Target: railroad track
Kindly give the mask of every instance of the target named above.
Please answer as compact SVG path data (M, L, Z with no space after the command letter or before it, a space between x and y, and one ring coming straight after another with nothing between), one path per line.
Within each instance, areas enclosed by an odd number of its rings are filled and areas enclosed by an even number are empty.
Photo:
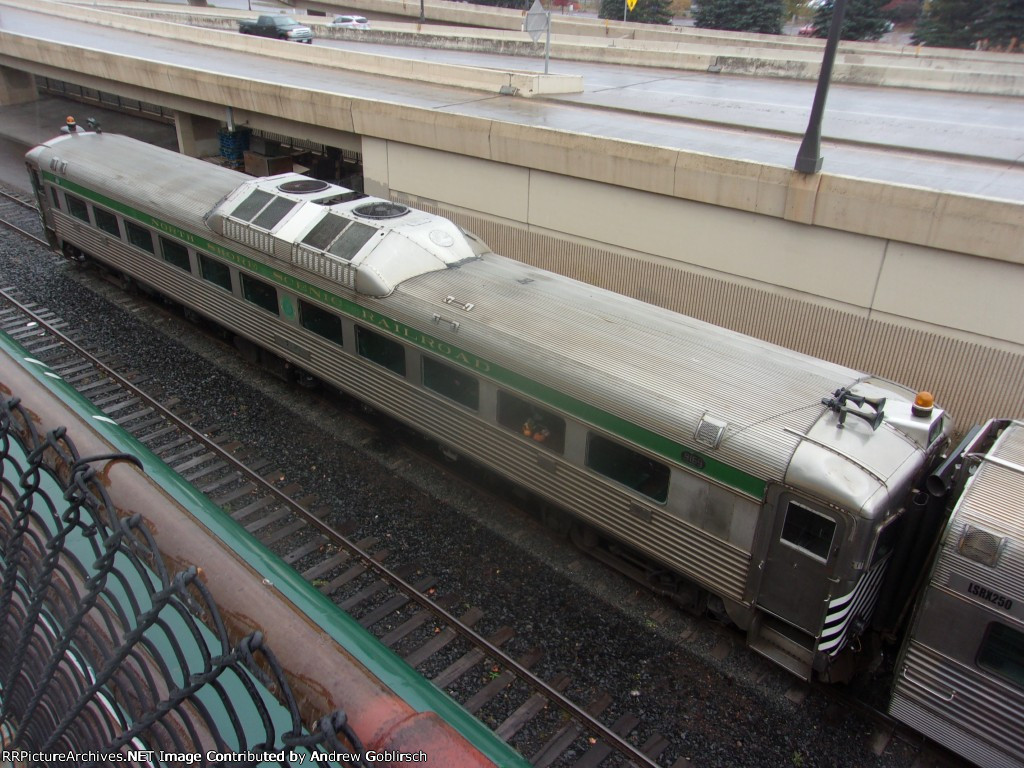
M583 708L562 694L572 680L567 673L544 679L530 671L544 656L538 648L515 657L501 649L515 637L515 630L506 626L484 637L472 629L485 615L472 605L456 612L457 596L441 595L436 580L415 563L387 566L390 553L373 539L353 540L353 526L328 525L323 518L330 509L295 485L284 484L282 475L266 459L251 455L217 424L202 424L201 417L178 413L175 399L161 401L140 388L149 378L143 373L117 374L124 363L103 353L86 350L52 311L20 302L13 288L0 290L0 328L61 376L298 571L305 578L437 686L447 691L537 766L568 765L588 766L611 765L655 766L670 742L656 733L637 747L628 738L641 724L640 719L627 713L608 726L599 717L612 702L612 696L600 692ZM0 220L15 219L13 228L40 244L39 225L28 202L5 193L0 200Z
M7 229L16 233L45 247L47 246L36 206L29 200L0 188L0 223Z

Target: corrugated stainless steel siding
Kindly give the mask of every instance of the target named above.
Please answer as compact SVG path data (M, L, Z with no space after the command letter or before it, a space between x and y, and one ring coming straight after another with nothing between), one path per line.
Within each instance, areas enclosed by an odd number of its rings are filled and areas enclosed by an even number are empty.
M1020 603L1024 598L1024 473L984 460L966 486L944 534L927 590L922 595L901 660L890 710L897 717L964 756L984 766L1024 766L1024 695L1017 687L978 667L975 660L986 624L995 621L1024 631L1024 622L1012 611L992 606L969 595L959 585L975 581ZM996 567L985 566L958 553L960 535L967 524L1008 539ZM1024 424L1014 423L1006 427L987 455L1024 467ZM947 629L950 624L970 629L961 638Z
M982 462L966 487L949 524L936 565L933 583L947 584L951 574L959 574L1020 601L1024 601L1024 473L989 462ZM966 524L1007 539L997 566L993 568L962 557L956 549ZM1017 422L1007 427L991 449L990 455L1024 468L1024 424Z
M422 430L557 503L576 511L591 522L647 554L738 602L744 601L750 561L747 553L673 517L656 505L649 505L653 512L651 522L642 521L628 511L633 498L610 482L568 465L560 465L555 475L537 465L538 449L497 428L490 426L469 412L423 391L410 389L408 385L374 366L365 366L336 383L351 392L361 394L382 409Z
M406 196L395 197L448 217L480 236L498 253L779 345L935 393L939 401L965 428L994 416L1024 418L1024 355L979 340L966 340L858 312L820 305L800 298L742 284L679 264L652 261L593 245L559 239L518 226L487 219Z
M903 674L898 676L890 708L893 715L922 733L985 768L1022 768L1024 764L1024 708L1017 697L1007 696L1005 688L970 669L962 666L916 642L908 646Z

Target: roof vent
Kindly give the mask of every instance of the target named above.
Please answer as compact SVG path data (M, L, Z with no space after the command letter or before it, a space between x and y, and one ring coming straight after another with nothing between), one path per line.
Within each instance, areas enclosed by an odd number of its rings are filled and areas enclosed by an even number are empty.
M366 203L358 206L352 209L353 213L361 217L372 219L386 219L399 217L408 213L410 209L406 206L400 204L387 201L377 201L379 202Z
M994 568L998 564L1006 539L969 525L965 525L957 546L958 552L964 557Z
M699 423L694 434L694 440L701 445L714 449L719 447L727 424L725 421L711 417L705 414Z
M315 179L302 179L284 182L278 186L278 190L282 192L294 194L309 194L323 191L324 190L330 188L330 184L324 181Z

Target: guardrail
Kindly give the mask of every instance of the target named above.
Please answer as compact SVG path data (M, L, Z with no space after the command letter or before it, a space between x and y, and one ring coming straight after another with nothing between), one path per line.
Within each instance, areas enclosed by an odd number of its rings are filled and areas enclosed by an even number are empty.
M5 755L17 762L37 765L74 752L76 765L106 764L117 751L130 762L162 764L181 754L184 761L217 762L216 754L247 755L253 763L305 761L309 764L336 765L339 761L319 761L314 754L343 752L356 762L364 747L339 710L326 715L315 734L303 729L296 699L279 662L257 630L232 643L217 605L195 565L170 572L142 514L120 517L107 489L106 474L112 463L142 464L131 454L116 453L82 456L63 426L39 434L34 416L14 396L0 400L0 568L0 718Z

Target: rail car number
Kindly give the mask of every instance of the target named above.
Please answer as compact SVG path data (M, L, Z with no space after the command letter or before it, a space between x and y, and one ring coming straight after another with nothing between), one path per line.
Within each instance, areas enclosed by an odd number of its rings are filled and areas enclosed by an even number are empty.
M702 457L695 453L688 451L684 451L681 455L681 460L685 463L699 470L703 470L707 464Z
M974 582L968 582L967 589L968 593L978 597L993 604L997 607L1007 610L1011 610L1013 606L1013 601L1005 596L995 591L982 586Z
M976 599L1019 618L1024 618L1024 602L1001 593L958 574L952 574L949 578L949 585L953 588Z

